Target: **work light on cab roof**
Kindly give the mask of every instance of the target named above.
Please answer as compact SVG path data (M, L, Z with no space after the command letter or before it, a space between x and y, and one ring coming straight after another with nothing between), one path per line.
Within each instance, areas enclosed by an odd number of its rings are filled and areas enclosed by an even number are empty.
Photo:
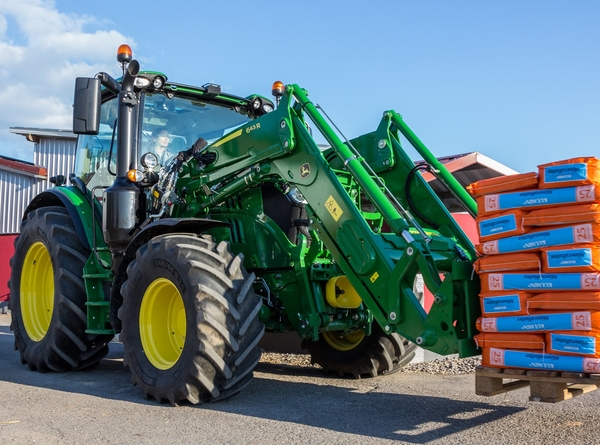
M155 90L160 90L164 85L166 80L163 76L152 73L145 73L137 76L135 80L134 85L138 88L148 90L150 91Z
M273 111L273 104L268 100L264 98L260 97L256 97L252 100L251 105L254 111L255 115L260 116L269 112Z

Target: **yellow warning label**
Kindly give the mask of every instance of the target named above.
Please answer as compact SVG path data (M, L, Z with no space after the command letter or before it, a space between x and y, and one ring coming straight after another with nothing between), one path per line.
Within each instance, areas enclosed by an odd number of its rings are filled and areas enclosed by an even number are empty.
M342 209L340 207L331 194L330 196L325 203L325 206L329 212L336 222L337 222L343 213Z
M378 272L376 272L370 277L370 281L373 283L377 280L379 276Z

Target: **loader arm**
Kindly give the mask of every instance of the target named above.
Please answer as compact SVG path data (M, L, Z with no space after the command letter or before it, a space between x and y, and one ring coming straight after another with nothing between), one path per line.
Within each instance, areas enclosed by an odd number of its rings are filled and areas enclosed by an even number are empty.
M248 189L267 181L276 181L284 188L296 188L305 198L311 228L323 243L360 297L364 306L387 334L398 333L426 349L442 354L459 353L463 356L476 354L473 339L478 310L478 280L473 278L472 265L476 255L473 246L436 195L419 174L414 174L414 165L401 147L399 133L413 134L394 111L386 112L376 132L357 139L358 149L342 142L301 88L292 85L287 87L277 109L234 130L206 147L205 152L214 154L215 160L207 165L191 160L182 172L179 187L185 189L187 197L175 211L182 215L214 214L222 204ZM324 299L318 293L298 304L297 316L291 321L301 336L316 336L322 330L332 329L330 316L323 312ZM413 290L418 273L434 297L433 306L427 314ZM309 118L332 147L324 155L311 135L305 117ZM462 200L461 187L447 171L444 180ZM360 207L362 201L372 206L375 223L367 221ZM419 210L414 216L406 197L407 192L418 198ZM445 170L443 166L435 165L435 171ZM418 148L422 151L427 149L421 144Z
M388 333L397 332L425 348L441 354L460 352L464 356L474 354L472 338L478 311L478 280L474 279L472 269L475 253L467 238L434 193L421 178L420 188L427 188L429 212L435 220L440 222L448 236L429 237L409 212L394 205L374 179L362 160L342 142L300 88L294 85L291 93L327 140L345 167L378 210L389 227L389 234L374 233L326 160L320 153L302 122L296 117L295 127L299 147L288 157L273 161L281 173L293 171L294 166L308 166L314 174L285 179L297 185L309 204L313 225L379 324ZM394 111L384 114L384 122L389 122L386 143L393 147L396 166L390 170L397 177L405 175L414 165L401 148L398 140L389 127L409 129ZM434 296L435 303L427 315L413 291L416 273L421 274L427 287Z

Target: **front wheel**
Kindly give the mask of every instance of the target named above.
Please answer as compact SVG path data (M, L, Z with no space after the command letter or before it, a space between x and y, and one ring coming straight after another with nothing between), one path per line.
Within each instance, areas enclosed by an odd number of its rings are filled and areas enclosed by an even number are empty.
M254 275L245 273L241 256L232 256L225 241L217 244L209 240L191 235L171 234L152 239L140 248L127 270L128 279L122 286L123 306L119 313L123 328L121 337L125 351L124 363L131 369L133 382L140 387L146 397L153 397L160 403L167 401L174 405L187 401L194 404L228 397L238 392L250 382L253 370L260 357L259 341L264 331L264 325L257 319L262 303L252 289Z
M345 335L335 332L323 332L317 341L307 340L302 341L302 347L308 350L311 355L312 362L321 366L326 373L336 373L341 376L352 376L356 378L367 377L376 377L377 375L394 372L410 362L415 354L416 346L397 334L386 335L377 323L373 323L371 336L365 336L363 330L358 330Z

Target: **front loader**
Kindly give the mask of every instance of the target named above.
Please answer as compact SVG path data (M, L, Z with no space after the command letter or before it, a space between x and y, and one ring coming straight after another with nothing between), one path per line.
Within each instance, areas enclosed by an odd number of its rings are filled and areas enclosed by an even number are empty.
M329 372L358 377L375 376L397 370L412 359L416 345L440 354L477 355L473 339L478 309L479 280L472 273L476 250L433 191L402 148L401 135L423 155L427 165L474 214L474 203L454 178L437 162L395 111L387 111L375 131L344 142L301 87L276 82L273 87L274 102L262 96L239 97L224 93L218 85L191 86L169 82L163 73L142 71L125 45L118 54L124 74L118 81L105 73L76 80L73 131L79 134L75 170L68 186L64 177L52 178L56 186L35 197L26 210L12 261L11 292L12 327L22 362L39 371L71 371L95 365L106 355L108 342L118 333L124 347L124 361L145 396L172 403L213 401L236 393L249 383L260 356L259 342L264 332L296 332L316 363ZM152 150L152 133L161 128L170 134L170 150L178 154L161 166ZM434 304L427 313L414 289L419 278L434 296ZM319 132L327 144L316 144L314 133Z

